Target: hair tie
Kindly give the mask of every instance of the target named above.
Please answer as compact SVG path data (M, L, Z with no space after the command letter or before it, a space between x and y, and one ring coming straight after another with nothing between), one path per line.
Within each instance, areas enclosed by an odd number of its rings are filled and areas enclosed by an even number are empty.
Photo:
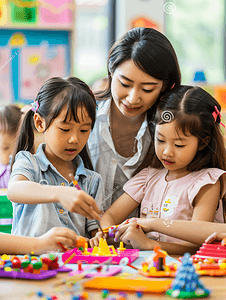
M30 109L35 113L36 113L39 107L39 105L38 101L33 101L35 102L31 103L32 108Z
M217 118L218 114L220 119L220 123L225 129L225 125L221 122L221 115L217 107L218 106L214 106L215 111L212 113L212 115L214 119L214 124L216 122Z

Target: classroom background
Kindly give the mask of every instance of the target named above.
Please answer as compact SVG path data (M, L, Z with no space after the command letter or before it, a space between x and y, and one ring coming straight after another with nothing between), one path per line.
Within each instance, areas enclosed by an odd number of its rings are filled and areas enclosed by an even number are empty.
M100 82L107 74L107 56L112 43L130 29L137 27L152 27L164 33L170 40L177 53L182 74L182 84L195 84L201 86L214 96L221 104L223 121L226 125L226 75L225 66L226 44L225 30L226 18L226 0L173 0L169 1L159 0L0 0L0 105L15 103L21 107L34 101L36 95L45 80L55 76L65 77L70 75L78 77L90 85L91 89L95 90L100 88ZM12 220L12 204L4 195L0 200L3 205L0 206L0 231L10 233Z

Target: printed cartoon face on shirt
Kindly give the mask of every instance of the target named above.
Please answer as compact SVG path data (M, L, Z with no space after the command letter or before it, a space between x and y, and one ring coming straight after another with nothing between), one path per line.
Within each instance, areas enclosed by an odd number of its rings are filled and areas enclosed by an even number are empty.
M174 210L178 205L178 198L174 196L168 196L164 199L163 204L161 210L165 217L168 217L173 215Z
M141 217L142 218L146 218L148 214L148 208L146 207L144 207L141 212L140 218Z

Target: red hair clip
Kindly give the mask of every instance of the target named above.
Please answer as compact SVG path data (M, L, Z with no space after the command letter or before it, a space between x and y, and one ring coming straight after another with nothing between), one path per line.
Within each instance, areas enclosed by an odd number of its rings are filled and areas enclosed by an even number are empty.
M214 124L216 122L217 118L218 114L220 119L220 123L225 129L225 125L221 122L221 115L217 107L218 106L214 106L215 111L212 113L212 115L214 119Z

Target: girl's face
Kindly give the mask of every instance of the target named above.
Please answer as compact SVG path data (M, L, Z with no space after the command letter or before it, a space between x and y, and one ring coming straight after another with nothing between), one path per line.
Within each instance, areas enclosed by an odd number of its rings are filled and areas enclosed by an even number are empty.
M111 91L113 99L117 107L125 117L135 117L144 113L156 102L161 91L163 91L163 81L154 78L144 72L136 66L132 60L128 60L121 64L115 71L112 75Z
M155 134L155 151L158 158L161 162L165 168L169 170L169 174L170 172L180 176L186 175L187 171L187 167L191 162L194 158L198 150L198 145L199 141L197 137L192 135L185 136L181 130L176 132L175 126L177 121L173 121L173 122L161 124L162 125L156 125Z
M45 153L49 161L54 165L58 165L63 164L66 162L71 162L80 152L86 144L89 136L92 124L92 121L88 114L87 110L84 108L78 107L77 112L78 118L80 122L76 123L73 118L73 116L70 120L70 112L65 122L63 122L65 118L67 110L67 106L65 105L60 113L57 118L52 121L49 127L45 132L45 143L46 141ZM45 121L43 120L43 132L45 129ZM39 117L35 117L36 119ZM37 123L37 119L35 122Z
M0 132L0 163L4 165L8 165L9 163L9 159L10 155L12 155L14 147L16 143L16 140L17 134L10 134L6 132Z

